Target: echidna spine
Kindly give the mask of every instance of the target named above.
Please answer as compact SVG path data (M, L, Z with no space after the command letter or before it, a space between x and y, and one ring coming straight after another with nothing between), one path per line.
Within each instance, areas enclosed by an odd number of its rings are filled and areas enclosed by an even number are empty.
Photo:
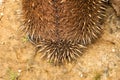
M106 8L105 1L101 0L22 0L22 6L25 25L25 26L23 29L24 32L28 35L30 40L34 43L36 44L38 51L39 52L46 58L50 61L56 64L67 62L72 62L70 61L76 60L76 58L83 54L82 52L85 47L89 44L93 43L101 34L102 30L102 25L104 21L105 13Z

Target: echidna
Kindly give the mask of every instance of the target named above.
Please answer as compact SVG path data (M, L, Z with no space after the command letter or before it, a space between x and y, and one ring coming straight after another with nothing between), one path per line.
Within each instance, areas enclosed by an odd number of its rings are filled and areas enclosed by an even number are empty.
M69 62L76 60L76 58L83 54L83 49L89 44L90 44L99 37L102 31L102 27L101 26L104 21L104 16L106 8L105 1L101 0L22 0L22 7L25 25L23 28L23 31L25 31L31 41L35 44L36 44L38 52L40 52L41 53L43 58L45 57L47 59L51 62L58 64Z

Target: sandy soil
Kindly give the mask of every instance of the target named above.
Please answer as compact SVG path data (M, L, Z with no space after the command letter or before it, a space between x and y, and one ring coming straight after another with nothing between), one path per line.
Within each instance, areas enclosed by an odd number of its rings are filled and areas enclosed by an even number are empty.
M19 30L19 27L25 25L22 25L21 12L21 0L3 0L5 1L0 0L0 80L120 80L120 75L119 77L120 71L120 20L117 19L114 12L112 8L108 8L108 16L103 29L103 33L100 39L99 39L93 44L88 46L88 48L85 52L83 56L80 57L76 63L72 64L68 64L64 66L58 67L51 65L52 64L42 60L41 60L39 55L38 54L33 62L32 60L32 56L35 52L35 48L28 40Z

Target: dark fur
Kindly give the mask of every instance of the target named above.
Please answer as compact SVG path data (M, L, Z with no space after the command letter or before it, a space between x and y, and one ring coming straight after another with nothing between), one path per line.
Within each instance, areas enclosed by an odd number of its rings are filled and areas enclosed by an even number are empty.
M44 57L45 57L49 58L47 59L55 63L59 63L70 62L83 53L81 51L84 45L85 47L86 45L91 43L98 38L101 33L102 29L101 24L102 24L104 20L105 6L104 2L101 0L22 0L23 9L23 13L25 20L25 22L24 20L26 26L23 29L27 34L32 42L36 44L38 48L38 51L42 53Z

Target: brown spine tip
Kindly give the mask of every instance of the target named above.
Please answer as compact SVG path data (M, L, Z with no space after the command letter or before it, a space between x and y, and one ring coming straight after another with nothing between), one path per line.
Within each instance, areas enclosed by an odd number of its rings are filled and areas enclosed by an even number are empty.
M25 26L23 29L24 32L28 35L30 40L37 45L38 52L39 52L45 57L49 60L55 63L59 63L70 62L77 59L75 58L82 54L82 49L84 49L84 45L85 46L92 43L92 42L98 38L102 31L102 27L101 26L104 20L105 14L104 16L106 8L105 3L103 0L22 0L22 6L23 4L22 10L23 8L23 14L24 18Z

